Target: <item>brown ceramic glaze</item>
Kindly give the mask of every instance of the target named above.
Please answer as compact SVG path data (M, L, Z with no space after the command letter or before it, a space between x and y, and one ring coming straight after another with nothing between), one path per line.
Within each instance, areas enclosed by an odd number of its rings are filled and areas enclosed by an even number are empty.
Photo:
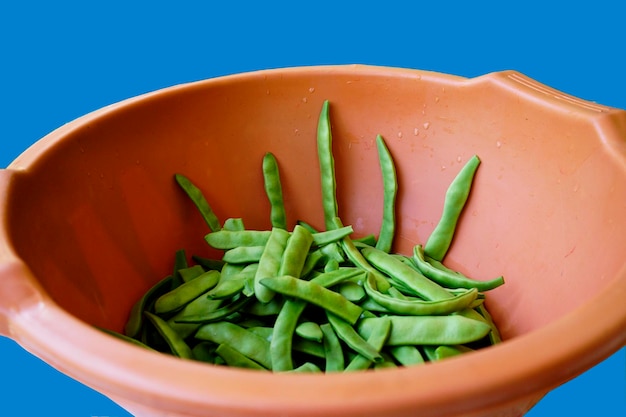
M214 79L169 88L106 107L62 127L40 140L0 173L0 278L0 331L55 368L112 398L137 416L466 416L521 416L549 390L590 368L626 343L626 273L623 266L626 241L626 112L565 96L516 72L499 72L472 79L421 71L356 65L269 70ZM249 228L268 228L269 208L263 193L261 163L264 152L274 152L280 164L290 224L299 218L323 226L315 140L318 113L325 98L331 102L340 216L360 235L378 231L382 204L374 136L383 134L396 160L400 185L397 251L409 253L415 243L424 243L439 217L445 189L461 166L475 153L482 159L473 191L446 262L473 276L488 279L503 273L507 284L489 293L488 305L506 341L500 345L434 364L394 370L326 375L273 374L211 366L145 351L95 330L94 325L121 330L132 304L150 285L170 272L175 249L211 256L202 238L208 229L173 181L173 174L181 171L202 187L219 217L243 217Z

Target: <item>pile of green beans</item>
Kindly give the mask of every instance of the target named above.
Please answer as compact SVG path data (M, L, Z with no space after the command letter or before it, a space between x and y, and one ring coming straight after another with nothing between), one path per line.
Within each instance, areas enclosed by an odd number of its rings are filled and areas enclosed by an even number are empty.
M396 226L396 199L398 183L393 159L382 137L376 137L383 187L383 211L379 233L354 239L352 226L342 224L338 211L328 100L323 105L319 119L317 141L325 230L318 230L298 219L288 231L278 162L271 152L263 157L262 171L266 194L270 204L270 228L266 230L247 229L242 218L218 219L199 188L183 175L175 174L176 182L197 208L209 228L205 238L208 246L224 252L220 259L209 259L194 255L188 258L183 249L176 251L172 273L155 284L134 304L123 333L108 332L143 347L183 358L224 365L274 372L339 372L414 365L462 354L501 342L500 335L484 304L485 292L504 284L503 276L488 280L473 279L443 265L480 162L475 155L462 168L447 190L440 220L425 244L416 244L411 256L391 252Z

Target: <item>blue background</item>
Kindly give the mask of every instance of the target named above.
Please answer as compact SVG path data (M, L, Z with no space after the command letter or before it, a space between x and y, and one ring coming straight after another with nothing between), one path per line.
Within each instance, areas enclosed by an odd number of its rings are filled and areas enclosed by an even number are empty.
M626 64L624 60L626 29L618 2L572 3L547 2L485 3L478 2L425 4L387 0L378 5L365 2L316 1L304 6L291 2L253 2L231 1L228 6L181 0L174 2L98 2L2 2L0 9L0 167L5 167L21 152L45 134L83 114L131 96L180 83L244 71L297 65L360 63L417 68L470 77L512 68L552 87L581 98L626 109ZM106 398L63 375L21 349L14 341L0 337L0 415L31 416L129 416ZM530 412L529 416L626 416L626 352L624 348L584 374L553 391Z

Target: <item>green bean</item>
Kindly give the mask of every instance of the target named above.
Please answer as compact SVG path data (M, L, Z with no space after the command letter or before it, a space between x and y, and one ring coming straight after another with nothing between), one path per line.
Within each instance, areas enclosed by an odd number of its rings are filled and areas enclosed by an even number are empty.
M466 318L459 315L449 315L447 316L387 316L391 321L391 332L387 341L387 346L408 345L450 345L463 344L479 340L486 336L491 329L486 323ZM378 318L364 318L359 321L358 332L366 337L373 331L373 325Z
M161 296L156 300L154 308L156 313L166 313L174 311L182 307L200 295L206 292L217 284L220 277L220 273L216 271L207 271L197 278L191 281L182 284L178 287Z
M313 243L317 246L323 246L330 243L336 242L353 233L353 227L350 225L335 229L329 230L322 232L312 233Z
M224 221L224 223L222 227L223 230L234 231L243 231L245 230L245 226L242 218L229 218Z
M122 340L143 348L153 351L156 351L153 348L132 337L126 335L106 328L96 326L96 328L103 332Z
M381 354L383 357L383 361L379 363L374 364L373 368L374 370L378 370L392 368L397 368L398 366L395 362L392 356L383 351Z
M331 272L339 269L340 267L340 265L338 261L334 259L329 259L324 266L324 272Z
M178 272L183 282L187 282L192 280L203 274L206 271L199 265L195 265L188 267L179 269Z
M355 245L364 245L371 246L375 247L377 242L377 237L373 234L369 234L358 238L354 238L353 241Z
M394 239L396 224L396 199L398 187L396 172L394 162L382 136L377 134L376 141L383 183L383 213L380 231L376 244L376 248L385 252L390 252Z
M363 286L351 281L347 281L339 284L337 289L340 294L348 300L357 304L361 302L367 295L363 287Z
M230 316L235 313L240 311L246 304L250 303L253 299L250 297L241 296L227 304L215 310L198 314L190 315L181 315L175 319L175 323L208 323L220 320Z
M238 367L250 369L261 370L268 370L253 360L249 358L240 352L226 344L222 343L216 348L215 353L221 357L228 366Z
M287 241L279 268L278 275L289 275L298 278L301 276L313 239L312 234L305 228L299 225L296 225L293 230L291 235Z
M364 248L360 251L367 261L396 281L398 281L409 288L422 298L431 301L436 301L448 298L452 298L452 294L447 290L424 276L416 270L398 260L389 254L374 248ZM379 290L384 292L386 289L379 286Z
M346 343L351 349L374 362L380 362L382 357L377 349L368 343L354 327L344 320L328 311L325 311L330 324L338 337ZM373 322L368 328L369 330L376 325ZM371 321L375 319L367 319Z
M399 363L404 366L408 366L422 364L426 361L423 356L417 347L413 346L405 345L400 346L390 346L388 349L389 352L395 359Z
M258 325L260 326L247 327L246 326L247 330L253 333L262 337L271 342L272 337L273 333L273 327L267 327L262 325ZM239 326L244 327L246 322L242 323L241 322L237 323Z
M217 344L227 344L241 353L268 369L271 369L270 344L267 340L233 323L222 321L205 324L199 328L195 335L195 338L213 342Z
M311 362L305 362L305 363L296 368L286 372L294 372L298 373L305 372L312 372L314 373L321 372L320 368L318 366Z
M254 293L257 299L264 303L271 301L275 294L273 290L261 284L261 280L270 277L276 276L279 272L281 265L283 256L290 234L284 229L273 227L271 231L263 253L259 262L259 266L255 275L254 282Z
M204 296L209 299L219 300L231 298L238 294L242 292L245 286L245 282L247 275L253 276L253 274L248 274L241 273L237 275L242 275L241 279L233 277L219 281L216 286L207 292Z
M447 189L445 196L443 208L441 217L428 239L424 247L425 254L434 259L440 261L445 257L453 239L458 221L469 196L475 173L480 163L480 160L475 154L464 166L457 175Z
M321 342L323 338L323 334L320 328L320 325L312 321L303 321L296 326L295 330L295 334L305 339L314 341Z
M345 358L343 352L343 350L337 335L329 323L324 323L319 327L323 334L323 343L325 362L325 372L337 372L345 370Z
M265 248L265 246L241 246L226 250L224 254L222 259L226 262L232 264L237 264L258 263L260 259Z
M484 319L490 326L491 330L489 334L490 343L495 344L500 343L502 340L499 330L496 325L491 315L484 304L483 304L475 308L477 311Z
M420 244L414 246L414 257L415 263L423 275L445 287L452 288L475 288L481 291L487 291L496 288L504 283L504 278L500 276L494 279L487 281L481 281L468 278L458 272L454 272L435 267L426 261L424 254L424 249Z
M278 164L275 157L272 153L269 152L264 155L262 169L266 194L270 203L270 218L272 227L283 229L287 230L287 223L280 176Z
M125 325L124 332L125 335L132 338L136 338L139 334L142 328L144 315L143 312L148 309L148 305L161 295L165 293L171 286L173 279L172 275L167 277L154 284L132 307L127 321Z
M377 290L374 278L370 274L364 285L367 295L372 298L375 302L384 307L389 311L395 314L406 315L443 315L452 313L466 308L476 299L477 291L475 288L469 289L464 293L450 298L434 301L427 301L415 298L413 299L399 299L382 293Z
M267 303L263 303L257 300L253 300L250 304L246 305L243 309L245 313L259 317L263 317L276 316L280 311L285 300L281 297L274 297L271 301Z
M298 337L294 337L294 339L292 342L292 349L296 352L303 353L321 359L325 359L325 353L323 343L316 342Z
M327 230L331 230L335 228L334 218L338 216L338 211L336 195L336 185L334 159L332 149L332 136L329 112L329 103L327 99L323 104L319 117L317 136L317 144L320 174L322 197L322 204L326 228Z
M374 327L367 338L367 343L375 348L380 353L390 333L391 327L391 322L386 318L384 317L377 321ZM371 359L359 354L351 360L344 370L348 371L352 371L368 369L373 362Z
M152 323L157 331L163 338L170 348L172 354L181 358L189 359L193 358L192 352L189 346L185 342L163 319L156 315L146 311L144 313L146 316Z
M235 248L241 246L265 246L270 236L271 231L261 230L251 230L237 231L221 230L214 232L208 233L205 237L206 242L213 248L226 250Z
M340 244L336 242L333 242L320 247L319 248L320 252L322 253L327 260L334 260L340 263L345 262L344 254Z
M175 252L175 257L173 271L172 275L173 279L171 285L171 289L174 289L180 285L184 282L182 277L179 271L188 267L188 263L185 250L184 249L180 249Z
M208 363L214 363L216 355L215 356L216 345L210 342L200 342L195 345L192 349L192 354L194 359L200 361Z
M374 275L377 281L377 286L381 291L385 291L390 285L384 277L380 274L378 270L371 265L364 257L360 251L356 247L348 235L340 241L345 254L352 263L357 266ZM335 227L338 228L343 227L341 220L337 217L334 220Z
M213 259L204 257L197 255L192 255L192 260L196 263L200 265L206 270L215 270L220 271L223 267L225 263L222 259Z
M287 299L285 302L274 324L274 328L270 345L270 351L273 371L287 371L293 369L292 346L293 335L299 318L306 306L306 302L298 300Z
M208 203L200 189L191 182L187 177L182 174L175 174L175 179L178 184L191 200L197 208L210 230L214 232L220 230L221 226L219 220Z
M299 279L289 276L279 276L271 278L263 278L260 283L275 292L307 302L322 308L340 317L351 324L355 324L362 312L362 308L355 304L347 300L341 295L314 282Z
M344 282L355 279L364 279L366 272L354 267L342 267L332 271L321 273L316 276L309 281L314 283L326 288L329 288Z

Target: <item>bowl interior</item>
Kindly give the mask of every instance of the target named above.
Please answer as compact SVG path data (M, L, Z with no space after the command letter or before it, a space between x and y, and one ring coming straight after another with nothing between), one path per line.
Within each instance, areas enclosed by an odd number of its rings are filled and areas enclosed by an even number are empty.
M382 208L382 190L375 143L377 133L384 136L396 162L400 187L398 211L399 230L394 250L408 254L416 243L424 243L440 216L445 190L462 165L475 153L483 160L446 263L480 280L505 275L506 284L488 294L488 306L506 340L542 327L584 304L609 284L623 266L626 190L624 167L613 158L591 117L603 110L592 106L574 112L550 102L542 103L522 90L498 87L499 78L487 76L471 80L425 72L376 69L361 72L349 67L298 71L268 71L175 87L99 111L98 117L89 116L47 137L15 162L26 169L18 179L9 203L11 239L17 253L24 259L47 292L63 308L87 323L122 330L131 306L150 285L171 272L175 250L183 248L191 255L213 256L202 238L209 230L175 184L173 173L183 173L200 186L220 219L242 217L248 228L268 228L270 210L263 191L261 164L264 153L273 152L279 160L290 227L299 219L323 227L316 143L317 119L323 100L330 100L340 217L360 235L378 233Z

